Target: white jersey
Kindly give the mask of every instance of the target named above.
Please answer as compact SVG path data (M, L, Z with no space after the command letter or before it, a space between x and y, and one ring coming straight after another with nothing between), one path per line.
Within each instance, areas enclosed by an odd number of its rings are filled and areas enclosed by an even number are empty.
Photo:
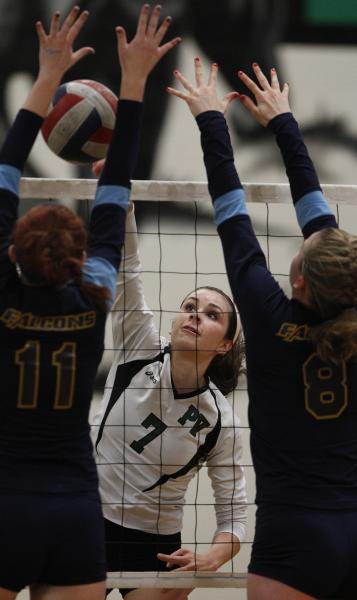
M138 251L134 214L128 216L126 240L113 310L113 336L116 355L108 376L100 409L94 420L93 435L104 515L108 519L123 526L151 533L170 534L181 531L185 496L189 482L205 462L214 489L217 532L231 532L242 542L245 533L246 513L245 481L242 466L242 444L238 419L227 400L211 382L195 393L177 394L171 380L171 362L169 344L159 336L152 314L145 302L140 274L141 266Z

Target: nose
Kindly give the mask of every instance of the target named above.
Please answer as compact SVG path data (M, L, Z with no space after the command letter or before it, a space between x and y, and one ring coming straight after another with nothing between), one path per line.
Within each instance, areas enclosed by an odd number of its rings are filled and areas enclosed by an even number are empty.
M190 314L190 318L191 320L195 320L198 324L200 322L201 318L200 314L197 312L195 312Z

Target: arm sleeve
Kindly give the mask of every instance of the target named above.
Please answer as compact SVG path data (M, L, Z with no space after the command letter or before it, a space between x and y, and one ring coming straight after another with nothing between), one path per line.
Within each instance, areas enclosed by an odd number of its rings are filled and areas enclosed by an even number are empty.
M89 257L85 265L83 273L86 281L100 285L107 285L114 298L116 276L119 269L121 257L121 248L124 240L125 220L129 202L131 186L131 179L135 167L139 144L142 115L142 103L128 100L123 100L118 103L116 123L106 161L98 183L95 201L91 216L89 232Z
M284 113L271 120L268 127L275 134L277 143L280 149L289 181L290 187L298 222L305 238L310 236L314 232L327 227L337 227L336 220L322 192L316 171L307 149L296 121L291 113Z
M227 273L234 299L239 311L245 331L245 335L249 334L251 328L259 328L259 320L264 318L263 312L270 310L271 302L280 302L282 298L286 300L285 296L267 268L266 260L252 226L245 203L245 194L234 163L234 157L227 125L222 113L215 111L208 111L197 116L197 122L201 132L201 141L208 180L209 191L212 196L215 220L222 243Z
M0 150L0 274L3 275L12 267L7 255L10 234L18 216L19 186L21 176L24 166L42 123L43 119L36 114L25 109L21 109L17 115L15 120L8 133Z
M239 418L232 412L233 418L224 420L221 434L214 450L207 460L208 474L211 480L215 499L215 508L217 527L214 537L219 533L226 532L233 534L238 538L240 542L244 541L246 532L247 512L246 482L242 465L243 445L240 430Z
M149 358L156 355L160 350L160 337L154 321L153 313L148 307L145 299L141 275L142 268L138 248L138 240L134 209L132 205L127 214L125 241L122 253L122 267L117 280L115 300L112 311L112 324L114 348L116 349L116 365L133 360Z

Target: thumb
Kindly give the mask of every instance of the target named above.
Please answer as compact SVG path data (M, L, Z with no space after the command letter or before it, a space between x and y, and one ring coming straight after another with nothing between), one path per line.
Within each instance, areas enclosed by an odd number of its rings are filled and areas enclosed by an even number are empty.
M115 28L115 30L117 37L119 51L123 50L127 43L127 38L125 29L121 26L119 26Z
M72 53L72 66L86 56L92 54L96 53L95 52L94 48L90 47L84 47Z
M224 108L224 112L225 114L228 108L231 103L239 98L239 93L237 92L230 92L225 95L223 99Z

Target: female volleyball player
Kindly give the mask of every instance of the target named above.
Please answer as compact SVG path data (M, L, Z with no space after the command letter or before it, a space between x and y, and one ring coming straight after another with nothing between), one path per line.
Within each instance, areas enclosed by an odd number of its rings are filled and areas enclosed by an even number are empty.
M115 287L130 190L130 178L135 160L145 84L150 71L165 53L177 43L177 39L159 46L169 25L168 19L158 28L159 8L154 9L149 19L149 8L145 5L140 14L137 34L128 45L124 29L118 28L118 52L122 71L120 108L106 165L100 178L90 224L88 258L84 225L77 216L64 207L46 205L32 209L18 220L18 188L21 172L55 91L64 73L81 58L94 51L89 47L73 52L72 46L89 14L75 6L61 25L59 14L53 16L48 35L40 22L37 26L40 48L38 77L23 108L11 128L0 152L0 221L1 243L0 270L0 370L2 386L0 429L0 600L12 600L23 586L30 585L32 600L99 600L105 597L106 564L104 550L104 534L96 471L89 434L88 413L97 367L102 356L105 321Z
M235 308L229 297L216 288L202 287L187 294L172 324L170 343L159 335L153 316L145 301L141 277L141 267L133 208L128 214L123 259L112 316L115 358L106 383L106 389L99 413L95 418L93 431L105 524L108 565L108 571L155 571L174 566L182 570L216 570L238 552L245 533L246 511L245 483L242 467L242 445L238 420L225 396L236 387L241 361L240 329ZM202 555L181 547L181 532L185 495L189 483L204 463L207 467L214 491L217 528L212 545ZM121 589L121 593L132 600L162 598L161 590ZM173 600L186 598L188 591L176 589L166 593L165 598Z
M232 94L219 101L216 92L217 66L213 64L208 84L204 82L201 61L196 59L196 86L191 85L180 73L175 74L187 92L168 90L186 101L198 123L218 231L222 242L230 284L241 316L246 343L252 454L256 473L258 507L255 536L249 570L248 595L251 600L299 600L317 598L351 599L356 597L355 576L357 565L357 286L357 238L337 228L336 220L323 196L315 170L289 106L287 84L281 91L276 72L272 69L270 83L257 64L252 65L258 84L241 71L239 76L256 98L254 102L242 94L241 101L256 120L274 132L285 163L298 220L305 239L298 254L292 261L290 271L292 298L288 299L268 270L265 258L254 233L245 205L243 189L236 170L227 126L223 114Z

